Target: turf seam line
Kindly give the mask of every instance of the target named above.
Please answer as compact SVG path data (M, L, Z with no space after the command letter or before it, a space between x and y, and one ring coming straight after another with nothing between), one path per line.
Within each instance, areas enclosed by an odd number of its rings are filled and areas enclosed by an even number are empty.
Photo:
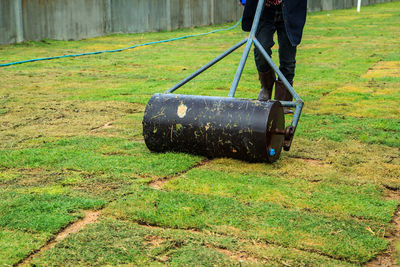
M99 129L103 129L108 127L112 127L112 126L114 122L115 121L109 121L111 122L106 122L105 124L91 128L89 132L93 132Z
M192 170L196 168L198 168L207 164L210 162L210 159L206 158L201 161L200 162L185 170L172 174L159 179L157 179L148 183L147 185L151 188L157 190L162 190L162 188L167 182L175 179L182 175L187 173Z

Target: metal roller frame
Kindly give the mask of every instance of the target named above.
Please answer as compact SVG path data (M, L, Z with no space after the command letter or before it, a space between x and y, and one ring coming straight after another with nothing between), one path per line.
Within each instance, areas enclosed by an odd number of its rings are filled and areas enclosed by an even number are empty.
M272 60L255 36L263 9L265 5L265 0L259 0L258 3L257 8L249 36L238 43L214 59L168 90L164 93L172 93L197 76L224 58L245 44L245 48L229 92L228 97L234 97L237 88L247 59L252 45L254 44L265 58L268 63L291 94L295 100L294 102L288 101L280 101L283 107L296 107L291 124L283 131L276 132L285 136L283 144L284 150L289 151L292 141L302 110L304 103L291 85Z

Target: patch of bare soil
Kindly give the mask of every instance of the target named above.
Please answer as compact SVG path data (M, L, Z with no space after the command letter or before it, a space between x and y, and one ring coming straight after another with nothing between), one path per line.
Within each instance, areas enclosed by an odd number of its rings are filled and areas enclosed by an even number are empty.
M82 229L88 225L91 224L95 223L98 219L101 213L101 211L87 211L85 212L85 216L83 219L72 224L59 233L54 240L54 243L57 243L66 238L68 235L79 232Z
M295 158L299 159L303 161L309 165L314 166L319 166L327 164L323 161L324 160L310 158L296 157L292 157Z
M163 179L161 180L156 180L150 183L149 186L154 189L161 190L164 185L164 184L170 180L172 179Z
M108 129L113 127L113 122L108 122L104 124L105 125L94 127L90 130L92 131L96 131L98 129Z
M33 252L24 260L17 264L17 266L28 266L34 257L50 249L56 245L61 241L70 235L78 232L82 229L88 225L96 222L101 214L101 210L99 211L84 211L85 215L83 219L71 224L64 229L56 235L53 239L49 240L47 244L46 244L38 250Z
M236 261L250 263L261 263L262 261L249 255L245 252L243 251L233 252L226 249L211 247L214 249L223 254Z
M160 246L160 245L166 241L166 239L159 236L151 235L150 235L145 238L146 239L146 243L148 247L153 248Z
M302 159L310 165L315 166L324 165L324 162L320 160L312 159L308 158L306 159Z
M151 230L161 230L170 229L177 230L174 228L163 227L156 225L152 225L142 221L137 221L136 223L140 225L142 227ZM207 231L201 231L197 229L179 229L179 230L192 233L195 234L212 234L210 233L205 232ZM133 223L130 221L129 221L119 219L120 221L124 221L129 223ZM215 235L222 236L224 235L215 234Z
M400 205L396 211L393 219L391 223L394 227L394 230L390 234L388 238L390 245L388 249L383 253L379 255L374 259L367 263L365 266L370 267L381 266L385 267L394 266L398 266L394 257L396 251L395 246L396 241L400 240ZM398 191L393 191L387 190L387 195L386 195L388 199L395 199L400 201L400 195Z

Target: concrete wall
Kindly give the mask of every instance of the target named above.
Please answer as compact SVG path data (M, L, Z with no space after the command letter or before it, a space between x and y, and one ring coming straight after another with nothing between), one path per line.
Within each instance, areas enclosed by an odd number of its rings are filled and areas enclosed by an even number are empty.
M242 14L242 8L237 5L238 0L0 0L0 44L6 44L31 40L40 40L46 38L60 40L73 40L120 32L128 33L169 30L187 27L224 23L238 20ZM349 8L357 5L357 0L308 0L308 11L314 11ZM362 0L363 5L386 2L392 0Z
M144 32L162 30L166 30L168 22L167 13L167 0L111 0L111 32L122 32L126 33L137 32Z
M8 43L23 42L23 31L21 7L21 2L13 0L1 0L0 5L0 43Z
M79 39L101 35L105 33L105 24L107 15L103 0L22 0L23 27L24 37L25 40L39 40L45 38L61 40L70 39Z
M61 40L73 40L98 36L110 33L131 33L166 30L236 21L241 17L242 9L237 4L237 0L0 0L0 44L6 44L30 40L52 39Z
M111 0L112 32L142 32L166 30L213 24L236 21L241 17L242 9L237 4L237 0L133 0Z

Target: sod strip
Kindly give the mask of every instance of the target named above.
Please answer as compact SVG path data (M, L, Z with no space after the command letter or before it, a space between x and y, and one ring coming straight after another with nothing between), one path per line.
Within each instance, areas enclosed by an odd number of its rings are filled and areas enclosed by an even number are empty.
M0 230L0 266L11 266L15 264L28 255L33 251L38 249L46 243L50 236L50 233L31 233L24 231L13 230L5 229L1 227Z
M62 195L52 194L23 194L10 191L0 190L0 264L5 265L12 265L17 263L22 259L26 258L29 254L43 246L50 238L62 228L82 217L81 209L94 209L102 207L105 203L104 201L84 198L70 197Z
M363 144L356 141L338 142L321 139L314 141L297 137L295 145L287 155L283 155L280 160L273 164L257 164L224 158L218 159L214 159L208 166L215 170L219 170L229 173L234 173L246 175L251 174L278 177L288 180L295 178L306 180L310 182L326 182L329 184L337 184L350 185L356 187L366 184L374 184L378 185L377 190L382 192L384 187L392 189L399 189L400 184L399 180L400 176L400 158L399 149L378 145Z
M82 209L94 209L102 207L106 201L64 196L65 195L34 194L25 194L3 191L0 191L0 226L6 228L27 231L54 233L71 222L83 217L78 211Z
M343 184L335 184L324 182L315 183L301 179L295 179L279 178L256 173L242 174L213 170L212 164L204 168L196 168L181 176L166 183L164 189L191 193L192 194L202 194L219 196L232 198L243 203L247 203L257 201L278 203L290 209L301 209L316 212L321 212L335 216L343 216L348 217L352 216L384 222L389 222L392 218L399 202L393 200L387 201L383 199L382 192L378 186L372 185L351 186Z
M106 172L116 174L125 173L129 173L145 175L166 176L185 170L195 165L201 161L201 157L184 154L168 153L151 153L142 142L138 143L132 142L125 139L119 138L81 137L75 137L77 138L63 139L48 143L43 144L38 147L19 149L12 149L0 150L0 167L11 168L34 167L45 167L51 169L67 169L97 172Z
M364 143L373 144L381 144L393 147L400 147L400 119L358 118L349 116L329 115L316 115L306 114L302 116L302 122L299 126L295 134L300 137L304 137L311 140L317 140L323 137L329 140L341 142L349 140L357 140ZM380 102L384 100L376 100Z

